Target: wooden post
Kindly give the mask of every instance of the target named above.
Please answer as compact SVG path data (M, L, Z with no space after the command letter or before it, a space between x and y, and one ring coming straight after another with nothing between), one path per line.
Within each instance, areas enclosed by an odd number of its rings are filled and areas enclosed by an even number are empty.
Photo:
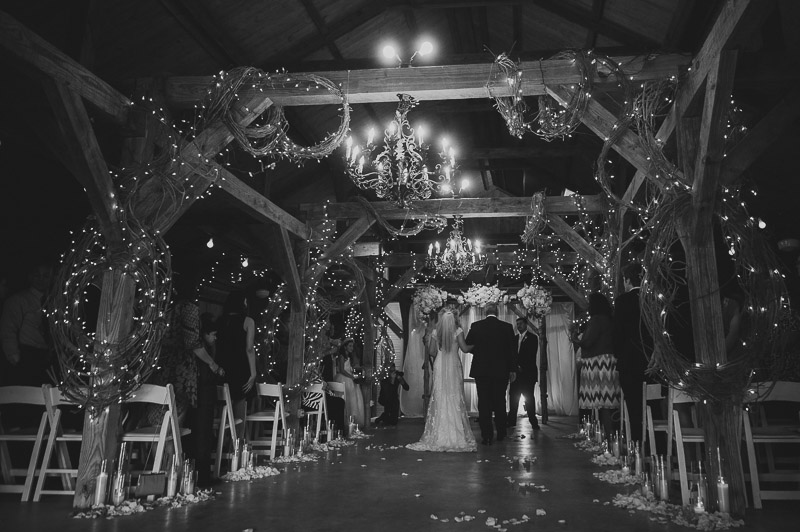
M287 367L287 384L290 388L301 381L303 374L304 360L306 316L305 309L301 307L299 309L293 304L290 312L289 331L288 360ZM298 389L298 393L293 393L287 407L289 416L287 420L289 428L296 432L299 427L299 419L296 414L300 408L301 402L301 393Z
M372 314L371 294L375 293L375 282L367 281L366 286L361 298L360 308L364 325L363 351L362 362L366 375L370 375L374 374L375 366L375 325ZM366 413L365 427L369 427L371 417L375 414L376 406L376 388L372 383L372 378L367 381L368 390L361 389L365 399L365 405L368 407L372 404L371 408L365 408Z
M95 481L103 459L111 459L116 455L117 435L119 427L120 404L114 403L93 417L87 409L84 420L83 437L80 456L76 489L72 506L77 509L88 509L93 502ZM129 331L131 326L135 293L135 281L120 270L111 270L104 273L97 328L97 341L112 344L121 340ZM111 378L110 374L97 376L98 380Z
M540 401L542 424L548 424L548 370L549 366L548 355L548 344L546 332L546 316L541 317L541 324L539 338L539 369Z

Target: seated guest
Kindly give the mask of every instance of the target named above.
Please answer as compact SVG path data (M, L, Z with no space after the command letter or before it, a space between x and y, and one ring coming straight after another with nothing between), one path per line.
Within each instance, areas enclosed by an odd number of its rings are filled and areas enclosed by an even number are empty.
M388 367L388 375L381 380L379 398L379 402L384 408L384 412L376 419L376 424L396 425L398 421L400 411L399 392L400 385L405 391L409 391L409 385L405 380L402 372L398 372L393 364Z

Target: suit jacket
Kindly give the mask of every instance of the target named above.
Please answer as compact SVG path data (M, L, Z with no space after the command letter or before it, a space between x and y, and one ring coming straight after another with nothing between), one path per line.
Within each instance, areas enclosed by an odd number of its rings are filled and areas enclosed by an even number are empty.
M508 378L509 373L516 371L517 366L516 357L516 347L514 330L511 324L500 320L493 315L472 324L466 339L466 343L474 346L472 351L473 357L469 375L473 378L484 377Z
M519 335L515 336L515 344L518 348L517 353L517 360L520 373L524 374L526 379L532 379L533 383L538 381L538 372L536 354L537 356L539 340L535 334L527 332L521 344L519 344Z

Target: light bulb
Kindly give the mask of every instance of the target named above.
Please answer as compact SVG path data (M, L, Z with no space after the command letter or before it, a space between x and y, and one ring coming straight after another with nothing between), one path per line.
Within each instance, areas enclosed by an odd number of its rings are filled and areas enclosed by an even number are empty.
M465 190L469 188L469 180L465 178L461 180L461 188Z
M759 218L758 223L758 227L761 229L765 229L766 227L766 222Z
M241 262L243 268L244 266L244 268L248 267L249 263L249 261L247 257L244 257Z
M429 41L425 41L423 42L422 42L418 51L418 52L420 56L424 56L430 54L433 50L433 46L431 42Z
M215 244L214 243L213 237L212 237L207 241L206 245L209 249L213 248Z
M394 47L388 44L383 47L382 52L385 58L390 59L392 59L396 57L396 53Z

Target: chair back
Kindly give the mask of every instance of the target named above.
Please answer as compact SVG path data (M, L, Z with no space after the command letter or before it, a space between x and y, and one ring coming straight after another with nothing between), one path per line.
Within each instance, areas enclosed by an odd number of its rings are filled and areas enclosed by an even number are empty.
M40 386L4 386L0 388L0 405L9 404L24 404L45 406L45 399Z
M266 397L280 398L283 403L283 388L281 384L277 384L257 383L257 391L258 395Z
M694 403L698 400L687 393L681 390L673 388L670 388L671 396L671 400L672 404Z
M663 388L661 384L651 384L643 381L643 396L645 401L661 400L666 398L663 392Z
M308 422L307 426L308 430L311 430L311 422L314 421L314 435L315 439L319 438L323 421L322 422L323 416L327 422L328 416L326 404L325 391L323 383L319 382L315 382L306 386L303 393L312 394L316 397L316 408L313 410L308 412Z
M796 382L780 381L771 381L767 382L755 383L748 391L745 397L745 402L777 401L782 402L800 402L800 383Z
M166 408L161 424L157 428L157 433L144 432L140 429L124 433L120 436L122 441L148 441L156 444L156 452L153 467L154 472L159 471L166 445L167 440L171 438L176 456L182 456L181 436L191 433L190 429L181 429L178 420L178 414L173 385L169 384L163 386L148 384L142 384L131 396L125 399L123 403L145 403L159 405Z

